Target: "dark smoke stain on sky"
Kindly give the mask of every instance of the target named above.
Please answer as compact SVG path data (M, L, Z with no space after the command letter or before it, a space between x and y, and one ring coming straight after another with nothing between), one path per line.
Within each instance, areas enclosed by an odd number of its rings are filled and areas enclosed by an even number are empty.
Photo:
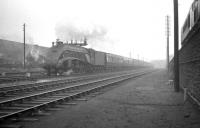
M63 24L57 24L55 28L56 37L62 40L63 41L68 41L73 39L74 40L81 40L85 38L87 38L90 42L92 46L92 44L93 42L104 41L106 40L107 30L105 27L99 25L95 25L88 27L82 26L72 23L65 23Z
M93 24L89 24L87 21L85 24L82 24L82 21L78 21L74 20L76 21L70 22L71 21L61 23L57 23L55 27L55 33L57 38L64 42L72 40L82 41L81 40L85 39L83 38L87 38L88 46L86 47L91 48L92 48L96 50L107 52L114 53L116 41L113 40L109 38L109 32L107 28L105 26Z

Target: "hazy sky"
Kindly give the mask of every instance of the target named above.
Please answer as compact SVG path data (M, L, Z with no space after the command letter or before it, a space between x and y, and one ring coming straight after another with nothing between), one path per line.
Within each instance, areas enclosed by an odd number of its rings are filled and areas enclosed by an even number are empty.
M71 38L81 38L83 35L88 36L89 46L87 46L101 51L113 53L129 57L131 52L132 57L136 58L140 57L140 59L145 58L145 60L165 59L166 55L165 16L168 15L171 17L170 21L171 26L170 49L170 54L173 54L173 0L0 0L0 38L22 42L23 40L23 23L26 23L27 43L33 43L44 46L51 46L51 42L56 40L56 38L60 38L64 41ZM193 0L179 0L179 9L180 23L179 27L180 29L189 10L189 8Z

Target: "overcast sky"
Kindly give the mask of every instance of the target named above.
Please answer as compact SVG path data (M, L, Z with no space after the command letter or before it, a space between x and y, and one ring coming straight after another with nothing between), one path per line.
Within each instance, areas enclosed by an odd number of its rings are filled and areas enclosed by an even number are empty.
M170 39L170 54L173 54L173 0L99 0L0 0L0 38L21 42L23 41L23 23L26 23L27 43L31 43L51 47L51 42L56 40L56 38L60 38L64 41L73 38L81 39L82 35L87 36L89 43L89 47L106 52L113 53L129 57L130 55L135 58L145 59L146 60L165 59L166 55L165 16L170 15L171 32L172 31ZM193 0L179 0L179 28L181 28Z

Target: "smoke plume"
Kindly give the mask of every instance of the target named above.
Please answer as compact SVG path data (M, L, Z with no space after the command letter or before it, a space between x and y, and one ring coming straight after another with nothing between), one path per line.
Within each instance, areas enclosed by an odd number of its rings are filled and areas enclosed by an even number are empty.
M73 40L71 39L76 40L82 40L83 38L87 38L89 41L94 40L105 40L105 37L107 33L107 29L106 28L102 26L92 25L82 25L74 23L72 23L66 22L68 23L61 24L57 24L55 28L57 38L61 39L62 41Z
M85 47L90 48L104 52L114 53L115 49L115 45L116 41L115 41L109 37L109 33L106 27L99 25L91 24L87 22L86 23L83 21L78 21L78 22L75 20L71 22L70 21L61 23L58 23L55 28L55 32L58 39L65 42L71 40L77 40L79 41L85 39L83 38L87 38L88 46Z

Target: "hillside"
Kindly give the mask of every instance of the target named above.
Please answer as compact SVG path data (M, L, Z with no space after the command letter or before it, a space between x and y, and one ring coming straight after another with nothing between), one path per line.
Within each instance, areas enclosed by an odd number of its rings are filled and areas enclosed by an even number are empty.
M13 63L14 65L14 63L21 64L23 63L23 53L24 55L23 50L23 43L22 43L11 41L0 39L0 57L1 61L0 63L5 63L5 61L9 63ZM33 45L27 44L26 47L26 58L30 56L32 56L32 58L36 61L38 60L40 56L45 56L45 55L47 52L48 48L46 47L39 46L37 45Z

